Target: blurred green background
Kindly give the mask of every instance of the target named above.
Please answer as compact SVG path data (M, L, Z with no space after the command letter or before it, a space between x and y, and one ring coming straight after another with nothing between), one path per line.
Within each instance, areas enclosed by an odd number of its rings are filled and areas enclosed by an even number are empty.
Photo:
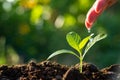
M81 35L82 39L83 38L89 35L88 31L85 27L84 22L86 15L90 7L91 7L95 0L0 0L0 64L9 64L9 65L22 63L26 63L33 59L37 61L37 62L45 60L50 54L57 50L62 49L72 49L67 43L65 38L67 33L71 31L74 31ZM112 64L120 63L120 23L120 4L118 1L118 3L108 9L102 14L94 25L91 32L97 34L101 32L105 32L109 35L108 36L107 38L99 42L93 47L91 49L86 56L84 60L84 61L88 62L93 63L100 67L104 67L108 66ZM74 64L78 63L78 60L74 57L70 55L60 55L51 60L57 61L62 64L74 65Z

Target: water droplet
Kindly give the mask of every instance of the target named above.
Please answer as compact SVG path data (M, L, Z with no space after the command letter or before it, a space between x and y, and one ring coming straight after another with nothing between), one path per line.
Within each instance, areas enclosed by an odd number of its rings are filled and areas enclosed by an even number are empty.
M91 31L90 27L89 29L88 27L88 33L92 32Z
M93 40L92 36L95 34L93 33L89 36L91 36L90 41L91 43Z
M93 40L93 38L90 38L90 42L94 41Z

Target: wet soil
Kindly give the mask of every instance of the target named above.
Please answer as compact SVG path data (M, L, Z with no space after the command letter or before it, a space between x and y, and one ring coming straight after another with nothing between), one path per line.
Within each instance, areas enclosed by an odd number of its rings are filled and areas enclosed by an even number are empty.
M27 64L17 65L10 66L2 65L0 67L0 80L120 80L120 65L116 64L117 65L112 65L109 67L107 67L103 69L99 70L95 65L87 63L83 63L83 71L81 74L79 71L79 64L76 65L72 67L68 67L65 65L61 65L55 62L45 61L38 63L34 63L36 62L32 61Z

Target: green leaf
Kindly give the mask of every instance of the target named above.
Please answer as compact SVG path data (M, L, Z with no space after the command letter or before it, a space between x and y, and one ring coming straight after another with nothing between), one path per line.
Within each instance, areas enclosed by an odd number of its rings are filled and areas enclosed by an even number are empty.
M59 55L60 54L67 54L65 53L70 54L71 54L77 57L78 58L80 57L72 51L68 50L66 50L62 49L64 50L59 50L51 54L47 59L48 60L55 56Z
M76 50L79 51L80 36L75 32L69 32L66 36L67 41L70 46Z
M84 57L90 48L97 42L107 37L107 34L98 34L98 35L93 38L92 40L92 37L89 43L88 43L85 49L85 51L83 55L83 57Z
M89 36L85 38L80 42L79 47L80 51L83 47L84 49L84 47L91 37L92 36Z

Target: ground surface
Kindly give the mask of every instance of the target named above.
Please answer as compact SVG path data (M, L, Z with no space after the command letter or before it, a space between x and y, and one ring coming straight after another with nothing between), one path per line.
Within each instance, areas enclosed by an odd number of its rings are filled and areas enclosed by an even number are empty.
M48 61L44 61L39 63L36 63L32 61L27 64L20 65L6 66L4 65L0 66L0 80L120 80L120 65L113 65L109 67L105 68L101 70L98 70L98 68L92 64L86 63L83 64L83 74L79 73L78 67L79 65L77 64L76 66L72 67L68 67L64 65L61 65L57 63Z

